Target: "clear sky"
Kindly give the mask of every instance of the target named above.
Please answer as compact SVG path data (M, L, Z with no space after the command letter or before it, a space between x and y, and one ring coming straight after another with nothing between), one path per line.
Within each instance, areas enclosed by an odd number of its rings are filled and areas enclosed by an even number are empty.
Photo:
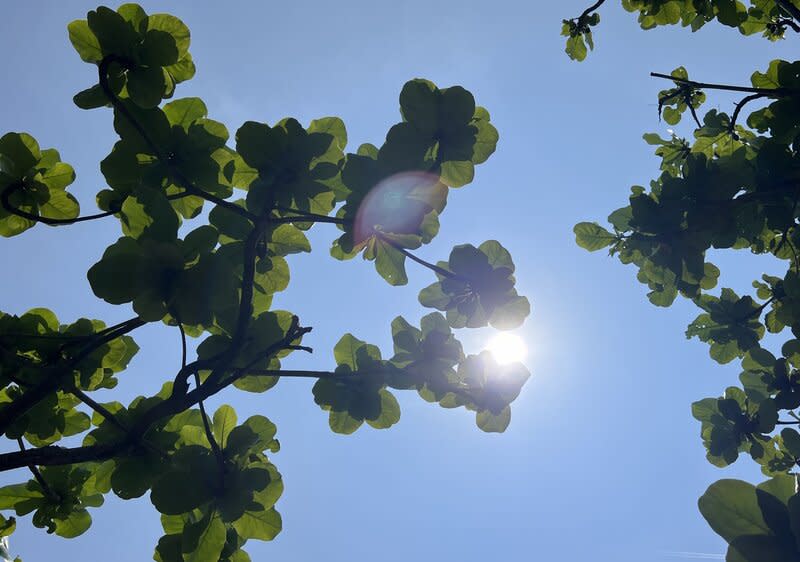
M498 239L511 251L517 266L518 291L531 299L534 313L518 332L528 341L531 378L513 407L512 425L504 435L483 434L465 410L443 410L410 392L400 393L402 421L390 430L361 429L352 436L334 435L311 395L311 380L285 380L265 395L252 395L229 389L211 403L235 405L242 419L259 412L276 422L282 450L273 457L287 488L277 505L285 528L273 543L247 543L253 560L351 562L374 560L659 562L700 553L722 555L725 546L700 517L695 501L710 483L721 477L761 478L752 462L722 471L708 464L689 405L736 383L737 367L720 367L708 357L706 344L684 339L685 326L698 312L686 302L665 310L650 305L632 270L600 254L588 254L575 245L571 227L581 220L602 220L625 203L630 185L647 183L657 172L658 162L640 136L646 132L668 133L656 114L656 93L667 85L647 76L685 65L696 80L747 84L751 72L777 57L789 58L789 42L775 44L712 24L694 35L681 28L646 32L614 0L602 9L596 51L581 65L564 55L560 19L579 15L590 0L477 2L472 0L324 1L230 2L142 1L148 13L170 12L184 20L192 31L191 51L199 69L194 80L179 86L176 96L201 96L211 115L234 132L246 119L270 123L290 115L303 122L333 114L345 119L352 151L362 142L381 143L388 127L399 120L398 95L405 80L424 76L441 86L464 85L489 112L501 135L496 154L477 170L475 183L451 193L438 238L418 253L430 261L446 258L452 245ZM27 131L74 166L79 177L71 189L89 214L103 182L98 165L115 141L110 110L79 111L71 95L94 83L97 71L81 61L68 42L66 25L97 5L83 0L5 0L0 25L3 82L0 91L0 131ZM296 312L315 332L305 341L317 351L284 364L290 368L328 369L333 365L331 347L347 331L391 354L390 321L400 313L413 323L429 311L417 304L417 291L433 281L431 273L409 264L409 286L391 288L364 261L337 262L326 254L336 229L321 224L312 231L313 254L290 257L292 284L275 305ZM35 306L50 307L66 322L84 316L115 322L131 317L129 306L113 307L93 297L84 273L119 235L119 224L112 219L57 229L41 226L0 244L3 265L1 310L17 314ZM26 561L105 560L136 562L149 559L162 528L147 497L125 503L110 496L88 532L74 541L48 536L22 519L11 549ZM179 366L179 340L176 332L155 324L134 334L142 349L116 391L125 398L154 392ZM743 292L762 271L777 272L775 262L721 255L722 283ZM480 352L492 331L461 331L469 352ZM734 97L713 94L707 106L731 111ZM2 482L28 480L27 471L2 476Z

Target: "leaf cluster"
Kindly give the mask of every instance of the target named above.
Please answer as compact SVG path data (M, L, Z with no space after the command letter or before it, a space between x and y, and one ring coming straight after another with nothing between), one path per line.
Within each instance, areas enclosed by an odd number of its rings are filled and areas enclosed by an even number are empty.
M608 215L609 228L588 221L574 227L577 245L593 252L607 247L610 255L637 268L637 279L648 287L648 299L657 306L670 306L679 295L691 300L701 312L687 328L686 336L708 344L710 356L719 363L741 362L740 386L729 386L720 397L702 399L692 404L692 414L701 424L700 432L709 462L720 467L729 466L745 452L772 480L757 487L736 480L722 480L712 485L700 501L700 510L715 531L730 543L727 561L799 560L795 486L793 473L800 464L800 434L792 426L800 425L800 301L800 261L798 257L800 202L798 140L800 121L800 62L773 60L744 86L693 81L682 66L667 74L651 74L674 84L658 93L658 113L670 124L677 124L688 111L696 125L692 139L645 134L645 141L654 146L660 161L660 175L646 186L633 186L628 204ZM760 33L772 41L800 30L800 7L793 1L751 0L748 5L738 0L622 0L623 8L638 13L642 28L679 24L695 31L714 20L748 35ZM743 250L772 257L786 273L762 276L753 282L754 295L741 295L727 287L715 292L721 272L709 259L712 253L725 250ZM709 93L717 91L737 92L741 97L730 114L712 108L701 117L697 112ZM785 338L779 355L770 352L766 334ZM760 101L762 106L748 113L750 102Z
M282 477L268 455L279 451L275 425L261 414L240 423L229 405L207 414L203 401L231 387L258 394L273 388L281 378L316 378L312 393L335 433L351 433L364 424L385 429L398 422L401 412L393 391L414 389L424 400L475 412L477 427L488 432L504 432L510 421L510 408L530 374L521 364L500 367L488 352L466 356L452 329L470 327L517 328L531 311L527 299L516 292L512 256L496 241L455 246L448 261L433 265L412 252L435 238L450 190L465 186L495 150L499 136L486 111L463 86L440 88L424 78L408 81L400 93L400 122L391 126L381 147L365 144L350 154L345 124L338 117L321 117L305 126L291 116L272 124L246 120L231 138L225 125L210 118L202 98L175 98L176 86L195 75L188 28L173 15L148 13L134 3L113 10L102 6L69 25L69 37L80 58L97 69L97 83L75 95L73 102L82 109L110 108L118 139L99 165L107 185L96 194L97 214L80 217L77 199L65 191L76 175L54 149L42 150L28 133L7 133L0 140L0 234L11 238L40 223L54 227L102 219L118 220L121 234L86 273L94 295L112 305L130 306L135 316L112 327L88 318L63 325L49 309L36 308L18 317L0 312L0 431L17 450L0 453L0 470L27 469L30 480L0 488L0 508L32 517L33 524L64 537L77 537L92 524L88 509L100 507L109 492L127 501L148 494L165 530L153 557L160 562L250 561L243 548L249 540L272 540L281 530L281 517L274 507L283 490ZM406 259L432 271L437 281L420 293L420 304L441 310L422 318L419 329L399 316L392 324L394 356L384 360L379 349L346 332L333 351L333 371L293 371L282 368L281 360L293 352L312 352L304 339L311 330L292 312L272 309L273 296L290 285L289 255L312 251L305 232L318 224L333 224L340 230L329 251L336 260L363 256L391 286L407 284ZM147 323L160 323L181 344L182 360L157 393L124 404L94 393L113 389L139 349L130 334ZM15 518L0 518L0 538L14 531ZM189 337L199 338L196 359L187 357Z

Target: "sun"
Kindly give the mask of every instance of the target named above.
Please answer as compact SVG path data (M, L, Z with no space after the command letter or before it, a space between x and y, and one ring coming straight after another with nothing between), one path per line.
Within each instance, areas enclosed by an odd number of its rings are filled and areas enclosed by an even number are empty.
M487 348L498 363L503 365L524 360L527 355L527 347L523 339L517 335L509 333L500 333L492 338L488 343Z

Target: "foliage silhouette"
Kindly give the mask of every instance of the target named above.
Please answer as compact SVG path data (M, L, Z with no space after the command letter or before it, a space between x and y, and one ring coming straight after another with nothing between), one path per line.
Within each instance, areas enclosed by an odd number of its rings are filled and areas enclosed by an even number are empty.
M709 344L711 358L722 364L741 360L740 386L727 387L722 396L694 402L691 413L701 424L701 434L710 463L723 468L737 460L741 452L749 455L771 479L757 487L737 480L722 480L712 485L699 501L700 510L713 529L729 543L728 562L800 561L800 498L792 472L800 463L800 433L788 426L800 425L800 287L799 229L800 175L800 61L773 60L761 71L755 71L748 86L693 81L682 66L667 74L653 72L651 76L673 82L673 86L658 93L658 115L671 125L690 115L695 125L693 139L646 134L645 139L662 159L660 176L647 187L633 186L628 204L608 216L610 229L585 221L574 228L577 244L591 252L606 248L623 263L638 267L637 279L649 287L648 299L657 306L670 306L679 294L693 301L703 311L687 328L686 335ZM678 23L695 31L713 20L747 35L760 34L773 42L800 31L800 2L790 0L622 0L624 9L638 14L642 29ZM765 275L753 282L755 296L739 295L724 287L717 296L709 292L716 287L720 270L706 259L709 250L746 250L786 261L787 272L782 278ZM600 21L597 11L606 1L599 0L574 20L564 20L563 34L567 36L567 55L581 61L593 46L592 29ZM731 115L711 109L701 117L697 114L708 93L730 91L742 94ZM778 357L761 345L766 332L787 337ZM759 108L743 114L752 102L760 102Z
M475 411L477 426L487 432L503 432L511 419L509 407L530 375L520 363L500 367L488 353L465 356L451 328L494 326L503 330L519 326L530 311L527 299L516 294L511 256L495 241L455 247L448 261L434 265L411 253L435 237L450 189L471 183L475 168L494 152L498 137L487 110L476 105L472 94L458 85L441 89L425 79L408 81L400 95L401 122L391 127L382 146L361 145L355 153L345 153L348 133L337 117L318 118L305 127L290 117L272 125L248 121L237 130L232 148L226 126L209 118L200 98L173 99L177 86L194 75L189 29L173 15L145 13L137 4L124 4L116 10L101 7L69 25L69 38L82 59L98 68L98 83L75 95L74 104L84 109L111 108L118 140L100 166L109 187L96 194L100 213L80 217L78 201L67 191L76 175L54 149L42 150L30 134L10 132L0 138L0 235L13 237L41 223L54 227L115 217L123 233L87 273L94 295L114 305L131 305L136 316L114 326L83 318L64 325L51 311L39 307L19 316L0 313L0 429L20 450L0 454L0 470L28 469L32 479L0 489L0 509L32 515L33 524L64 537L77 537L92 524L88 509L101 506L107 492L127 500L147 494L161 516L164 532L155 549L155 561L249 561L243 547L249 539L272 540L281 530L281 517L274 507L284 488L280 474L268 455L279 451L275 425L259 414L240 422L229 405L207 415L204 400L232 386L251 393L269 391L281 377L316 377L313 394L335 432L351 433L364 424L386 429L399 421L400 410L392 390L415 390L427 401ZM361 254L390 285L406 285L406 258L433 271L438 281L420 293L420 303L440 310L422 318L420 329L399 316L392 324L394 355L384 360L378 348L345 333L333 350L334 371L282 370L281 359L296 351L312 352L303 340L312 329L290 312L272 309L272 296L289 285L288 254L312 251L304 232L317 223L327 223L341 232L330 248L334 259L348 259ZM140 396L128 404L95 401L92 392L113 387L139 349L130 334L151 322L160 322L181 334L183 363L155 396ZM14 531L16 518L0 516L0 538ZM194 361L187 357L187 337L202 337ZM65 437L81 438L81 446L58 446Z

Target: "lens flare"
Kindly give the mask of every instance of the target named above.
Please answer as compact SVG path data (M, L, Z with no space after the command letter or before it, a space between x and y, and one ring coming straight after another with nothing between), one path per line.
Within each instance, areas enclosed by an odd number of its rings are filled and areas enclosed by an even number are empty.
M504 332L493 337L488 343L487 348L498 363L502 365L523 361L527 355L527 346L522 338L514 334Z
M358 244L374 235L376 231L399 234L413 234L418 233L424 217L433 210L439 212L444 208L448 189L439 180L437 175L424 172L404 172L390 176L374 186L361 202L354 221L354 242Z

